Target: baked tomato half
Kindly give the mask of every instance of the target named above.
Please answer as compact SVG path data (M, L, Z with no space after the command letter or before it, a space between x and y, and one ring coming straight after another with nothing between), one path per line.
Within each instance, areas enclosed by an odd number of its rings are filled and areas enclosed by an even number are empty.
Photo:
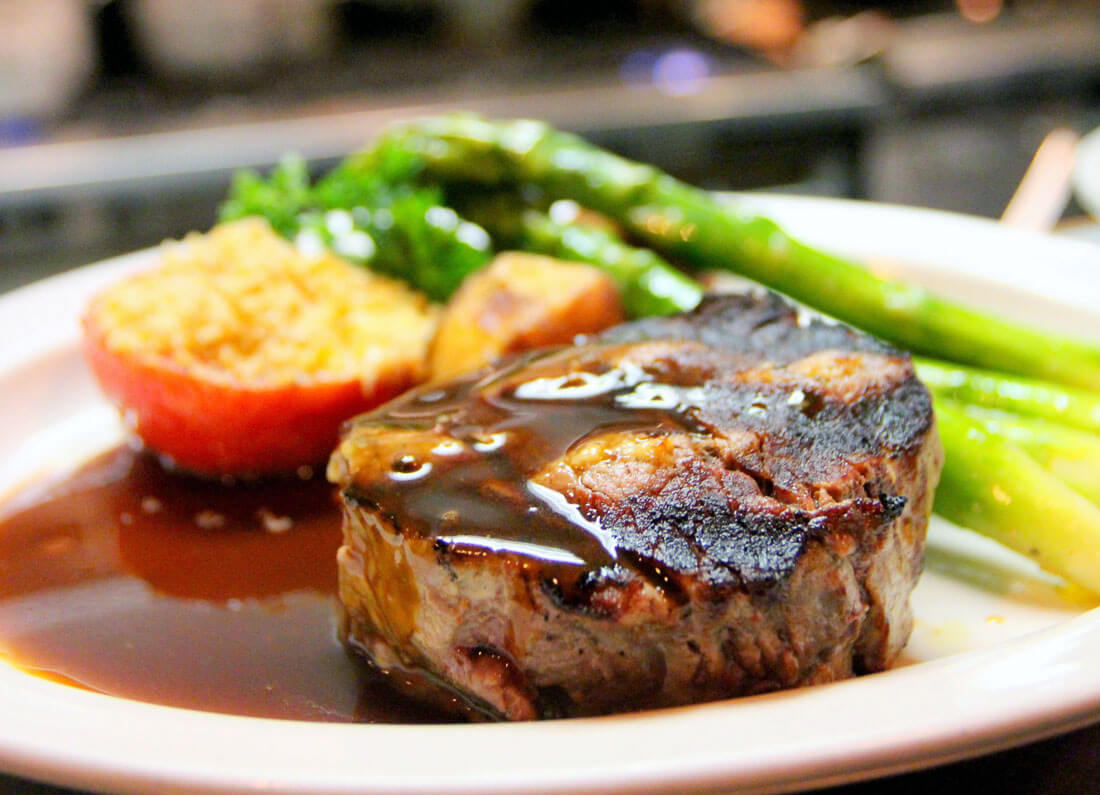
M242 222L172 245L161 269L135 276L94 298L83 318L84 355L105 395L118 407L128 428L168 465L202 475L242 477L287 473L324 462L336 443L342 421L377 405L422 380L427 342L434 327L434 310L416 293L335 258L306 257L258 222Z
M337 441L340 422L402 391L400 381L366 395L359 381L308 381L260 386L215 380L163 359L145 358L136 353L111 351L94 319L88 318L84 325L84 353L105 395L121 409L125 423L150 449L166 457L172 466L207 475L259 475L290 471L325 460Z

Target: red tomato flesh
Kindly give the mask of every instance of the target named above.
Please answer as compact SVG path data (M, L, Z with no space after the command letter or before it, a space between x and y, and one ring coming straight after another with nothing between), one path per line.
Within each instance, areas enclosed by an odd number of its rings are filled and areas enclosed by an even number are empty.
M365 394L359 381L308 381L261 387L204 378L162 358L145 358L133 353L111 351L105 343L105 336L92 318L84 319L84 346L86 357L105 394L121 409L126 423L148 447L168 458L173 465L199 474L251 476L294 471L300 467L324 462L336 443L341 421L368 409L403 390L408 384L395 381Z

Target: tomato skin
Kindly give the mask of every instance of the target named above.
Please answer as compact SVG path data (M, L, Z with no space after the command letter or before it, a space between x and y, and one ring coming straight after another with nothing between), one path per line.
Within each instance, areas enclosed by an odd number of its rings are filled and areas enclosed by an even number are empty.
M84 317L84 354L105 395L120 409L127 425L151 450L169 458L176 467L201 475L247 477L296 472L301 466L323 464L337 443L341 422L399 393L410 384L392 378L366 393L358 380L333 382L319 381L262 386L212 381L167 360L110 350L101 329L90 316Z

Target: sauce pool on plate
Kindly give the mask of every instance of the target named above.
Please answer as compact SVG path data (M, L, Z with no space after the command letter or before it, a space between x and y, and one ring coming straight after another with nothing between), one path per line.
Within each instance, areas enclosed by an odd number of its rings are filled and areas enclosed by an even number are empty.
M0 655L10 663L36 675L114 696L206 711L273 718L336 722L438 722L447 718L404 700L344 650L338 636L335 553L340 543L340 512L331 486L320 477L228 485L165 472L156 461L124 446L105 453L61 479L33 485L13 495L0 508Z

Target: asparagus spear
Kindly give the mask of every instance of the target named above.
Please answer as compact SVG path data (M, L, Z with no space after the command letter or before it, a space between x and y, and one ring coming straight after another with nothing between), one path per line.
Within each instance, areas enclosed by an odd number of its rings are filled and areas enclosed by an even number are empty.
M963 412L988 433L1020 447L1038 463L1083 496L1100 506L1100 436L1048 421L975 406L967 406L939 397L937 407L947 405L954 410Z
M941 401L936 406L938 428L947 453L934 504L934 511L953 522L975 530L1037 561L1043 568L1100 594L1100 509L1059 480L1018 447L985 429L951 404Z
M490 122L473 116L443 116L395 127L383 139L384 145L402 147L422 158L425 175L438 180L496 185L534 185L552 199L568 198L611 216L632 233L670 257L697 268L727 268L787 294L804 303L915 352L1100 390L1100 347L1003 320L935 296L918 287L876 277L858 265L798 242L767 218L728 205L707 192L687 185L651 167L633 162L600 149L577 137L536 121Z
M653 251L628 245L611 231L578 221L579 207L573 203L557 202L549 214L523 206L518 197L496 195L462 206L463 213L488 229L503 247L512 247L596 266L609 275L617 284L627 313L633 317L670 314L691 310L701 301L703 291L699 283L677 270Z
M921 358L916 360L918 375L937 395L967 404L1008 411L1016 414L1045 419L1095 433L1100 433L1100 398L1097 394L1056 384L939 362Z

